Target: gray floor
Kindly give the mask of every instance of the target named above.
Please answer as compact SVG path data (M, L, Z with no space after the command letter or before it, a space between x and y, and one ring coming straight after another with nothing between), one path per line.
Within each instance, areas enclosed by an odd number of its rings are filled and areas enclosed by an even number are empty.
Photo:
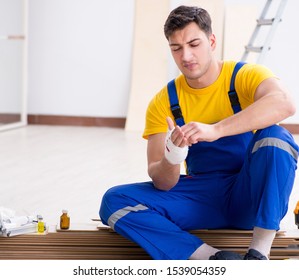
M68 209L70 214L72 223L88 223L93 218L98 218L98 210L102 195L109 187L120 184L148 180L146 157L146 140L141 139L141 132L129 132L122 129L87 127L41 126L29 126L0 133L0 185L1 191L0 206L15 211L16 215L42 214L48 225L57 225L62 209ZM289 210L281 225L281 229L286 230L296 229L293 211L299 198L299 191L298 180L296 179L289 206ZM299 141L299 135L294 137Z

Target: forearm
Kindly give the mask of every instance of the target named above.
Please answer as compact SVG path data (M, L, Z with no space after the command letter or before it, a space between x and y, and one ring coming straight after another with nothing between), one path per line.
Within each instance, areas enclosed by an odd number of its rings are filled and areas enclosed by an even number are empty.
M282 85L280 81L275 78L270 78L263 81L256 90L254 96L254 102L249 106L241 111L214 124L207 124L196 122L190 122L183 126L182 130L187 140L189 145L204 141L211 142L223 137L239 134L264 128L280 122L288 117L293 115L296 110L291 97L286 89Z
M289 97L279 94L277 95L273 94L264 96L245 109L238 113L234 115L215 124L215 128L220 136L219 138L225 136L233 135L264 128L269 126L280 122L295 113L295 108L292 102Z
M183 163L187 156L188 152L187 140L181 130L179 126L174 127L173 121L168 116L167 121L169 130L166 135L163 133L156 134L149 137L148 142L147 156L148 158L148 173L152 180L156 188L162 190L169 190L176 185L180 177L180 167L181 163Z
M148 167L148 173L152 180L156 188L162 190L169 190L176 185L179 179L180 175L180 166L179 164L173 165L169 163L165 157L164 157L159 161L150 163Z

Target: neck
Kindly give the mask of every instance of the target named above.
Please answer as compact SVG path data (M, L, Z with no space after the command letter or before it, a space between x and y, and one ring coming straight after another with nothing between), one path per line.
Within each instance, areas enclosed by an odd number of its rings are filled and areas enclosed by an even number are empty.
M212 60L210 64L203 75L202 75L198 78L194 79L190 79L186 77L186 80L189 86L193 88L198 88L198 89L207 87L214 83L216 81L220 74L222 68L223 62L221 61L216 60Z

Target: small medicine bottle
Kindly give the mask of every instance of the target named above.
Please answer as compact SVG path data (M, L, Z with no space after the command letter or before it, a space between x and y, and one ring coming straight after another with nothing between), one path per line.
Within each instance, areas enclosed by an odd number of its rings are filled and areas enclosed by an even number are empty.
M68 211L66 210L62 210L62 215L60 217L60 229L69 229L70 225L70 218L68 214Z
M37 228L38 233L44 233L45 227L44 220L43 222L43 217L40 215L38 215L37 218L38 219Z

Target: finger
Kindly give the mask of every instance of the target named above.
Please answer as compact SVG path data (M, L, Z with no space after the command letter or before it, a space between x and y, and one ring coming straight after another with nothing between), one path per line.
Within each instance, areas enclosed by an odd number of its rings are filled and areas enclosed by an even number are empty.
M166 119L168 126L168 128L169 130L173 130L174 126L174 124L173 120L169 117L166 118Z
M186 140L187 138L187 142L191 143L189 144L195 144L196 142L197 136L197 132L194 128L193 130L190 130L184 133L184 136Z
M184 137L179 147L189 146L189 148L192 144L188 142L188 140Z
M194 144L198 142L198 137L200 134L200 130L198 130L198 127L192 123L189 124L182 128L182 132L183 132L185 137L190 144Z
M173 131L172 136L172 142L177 146L182 147L186 146L186 137L185 137L183 132L182 132L180 127L178 126L177 125Z

